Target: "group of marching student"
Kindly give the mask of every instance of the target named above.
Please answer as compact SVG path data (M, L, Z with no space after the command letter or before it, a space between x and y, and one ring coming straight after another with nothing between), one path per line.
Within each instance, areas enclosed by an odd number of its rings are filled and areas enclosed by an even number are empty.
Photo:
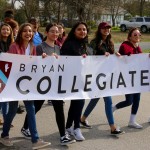
M0 28L0 43L5 43L0 45L0 52L5 52L14 54L25 55L37 55L42 57L43 59L48 56L52 56L59 60L59 55L78 56L82 56L85 60L88 55L103 55L107 57L114 54L118 57L122 55L130 55L134 54L143 53L139 45L141 34L138 28L133 28L128 32L127 40L122 43L118 52L115 52L114 48L114 44L111 37L111 26L106 22L101 22L98 27L93 40L88 44L88 28L86 23L82 22L78 22L74 25L66 37L65 33L64 28L62 24L48 24L45 29L45 39L43 36L38 30L38 24L36 19L31 19L29 23L25 23L20 26L17 35L14 40L12 29L10 25L6 23L2 24ZM99 98L91 99L85 111L82 116L82 112L84 105L85 101L84 99L76 100L70 100L70 106L68 112L68 117L65 123L64 105L62 100L51 100L55 112L56 120L60 136L60 141L61 145L65 145L73 143L77 141L81 141L86 140L82 133L80 129L80 124L86 128L92 128L88 123L87 118L94 108L99 100ZM125 132L116 128L114 121L113 112L118 109L132 105L130 118L128 126L131 127L140 129L143 127L136 122L136 115L139 107L140 97L140 93L136 93L132 94L125 94L125 100L115 105L112 105L112 100L111 96L104 97L105 107L105 111L106 115L110 128L110 135L119 135ZM21 132L25 138L32 140L32 149L39 149L47 146L51 144L50 142L46 142L40 139L37 131L35 114L41 109L44 102L44 100L32 101L23 101L27 112L23 126ZM11 126L13 120L16 114L18 105L18 101L14 101L12 102L8 102L9 107L7 112L3 119L4 120L3 129L1 134L0 143L6 146L13 146L13 143L9 137L9 133ZM70 135L75 136L72 139Z

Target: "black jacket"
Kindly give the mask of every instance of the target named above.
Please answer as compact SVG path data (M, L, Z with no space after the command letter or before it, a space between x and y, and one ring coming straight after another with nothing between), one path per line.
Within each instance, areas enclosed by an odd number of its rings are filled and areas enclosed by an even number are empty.
M0 53L3 52L7 52L9 48L10 44L8 42L0 41Z
M60 51L61 55L78 56L80 56L84 54L88 54L87 55L89 54L88 50L89 48L87 46L86 42L83 40L73 39L75 40L71 40L65 41L63 45L62 46Z

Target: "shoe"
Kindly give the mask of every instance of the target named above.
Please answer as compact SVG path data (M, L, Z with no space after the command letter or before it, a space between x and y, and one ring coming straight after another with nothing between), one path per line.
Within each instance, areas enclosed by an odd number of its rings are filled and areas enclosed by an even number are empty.
M4 145L5 146L9 146L7 147L13 146L13 144L11 140L10 140L8 136L7 137L1 138L0 139L0 143Z
M48 102L48 105L52 106L53 105L51 100L46 101Z
M24 111L24 109L19 105L17 109L17 113L20 114L22 114Z
M74 138L78 141L84 141L85 139L82 134L80 128L78 128L74 130L73 134Z
M61 137L60 140L61 145L66 145L71 144L76 142L76 140L72 139L67 135L69 134L65 134L65 136Z
M124 134L126 132L119 130L121 129L116 129L113 131L111 131L111 135L118 136Z
M71 127L69 128L67 128L66 131L68 135L73 135L73 128Z
M87 120L86 119L83 123L80 119L80 125L81 123L82 127L89 129L93 128L92 127L92 126L89 125Z
M47 145L51 145L51 143L49 142L45 142L42 140L38 140L37 142L32 144L32 148L33 150L35 149L39 149L49 146Z
M128 127L139 129L142 129L144 127L142 126L136 122L129 122Z
M31 135L29 129L22 128L21 130L21 134L26 138L24 139L31 139Z

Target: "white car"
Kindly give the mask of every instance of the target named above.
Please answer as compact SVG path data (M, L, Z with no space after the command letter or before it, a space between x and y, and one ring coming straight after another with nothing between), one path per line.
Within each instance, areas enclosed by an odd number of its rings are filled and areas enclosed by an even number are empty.
M120 30L124 32L129 29L133 27L136 27L140 29L141 31L141 32L145 33L149 31L150 29L150 17L133 17L135 18L131 18L129 21L125 21L127 20L121 22L120 25Z

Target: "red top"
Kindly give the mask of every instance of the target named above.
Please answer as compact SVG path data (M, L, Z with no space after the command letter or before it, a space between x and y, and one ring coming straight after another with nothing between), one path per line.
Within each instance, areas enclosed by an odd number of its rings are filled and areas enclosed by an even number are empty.
M119 53L122 55L128 55L142 53L142 51L140 47L139 46L135 47L134 47L132 43L128 41L126 41L122 43L119 49Z
M9 48L8 53L16 54L25 55L25 51L26 51L25 47L21 47L21 49L17 43L12 43L14 44L11 44ZM31 55L36 55L36 49L34 45L33 48Z
M55 44L59 46L61 48L66 38L66 36L61 37L63 38L59 37L58 38L55 42Z

